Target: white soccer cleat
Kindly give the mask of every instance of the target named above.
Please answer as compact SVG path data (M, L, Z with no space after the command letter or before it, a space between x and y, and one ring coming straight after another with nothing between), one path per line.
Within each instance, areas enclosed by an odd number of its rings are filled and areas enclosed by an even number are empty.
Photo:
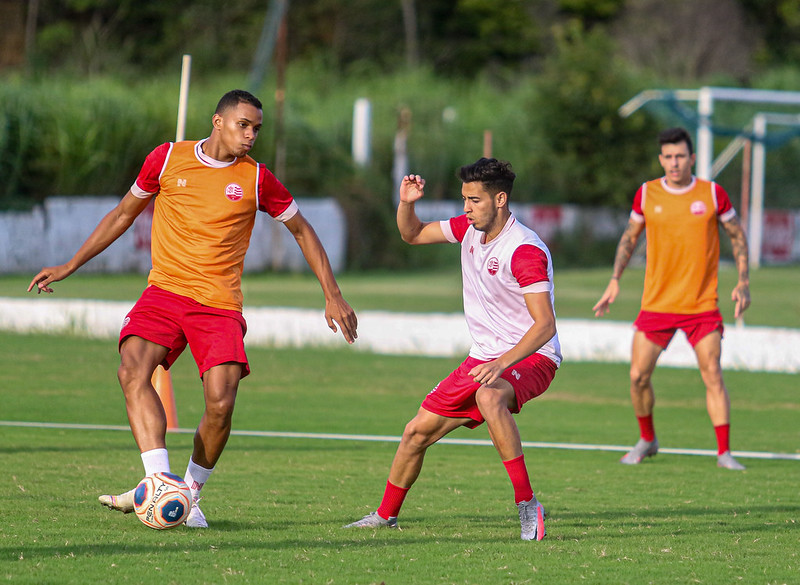
M640 438L632 450L625 455L620 459L620 463L630 465L635 465L641 463L645 458L654 456L657 454L659 447L658 439L654 437L653 441L647 441L641 438Z
M387 520L379 516L377 512L373 512L358 520L343 527L346 528L397 528L397 517L391 517Z
M113 510L120 511L126 514L134 512L134 496L135 488L120 495L103 495L99 496L99 502L103 505Z
M541 541L546 535L546 531L544 523L545 511L542 505L541 505L534 496L531 500L517 503L521 527L521 539L527 541L534 540Z
M732 455L729 450L717 456L719 457L717 463L718 467L733 470L746 470L745 466L738 462Z
M190 528L208 528L208 524L206 519L198 504L200 498L193 499L191 509L185 521L185 525Z

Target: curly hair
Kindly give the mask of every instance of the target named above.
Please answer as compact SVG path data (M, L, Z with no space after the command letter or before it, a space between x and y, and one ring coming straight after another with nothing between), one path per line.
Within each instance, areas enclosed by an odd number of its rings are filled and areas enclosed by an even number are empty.
M506 161L502 161L492 158L481 158L475 162L469 165L462 166L459 171L458 175L463 183L480 182L487 193L493 196L500 192L504 192L510 196L516 176L512 169L511 164Z

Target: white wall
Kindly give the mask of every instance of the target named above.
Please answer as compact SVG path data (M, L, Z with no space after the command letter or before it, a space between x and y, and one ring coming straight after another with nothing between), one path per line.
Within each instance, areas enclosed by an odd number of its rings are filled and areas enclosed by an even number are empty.
M350 347L354 350L396 355L416 355L459 358L466 355L470 346L470 337L462 314L418 314L363 311L359 313L359 338L353 346L348 346L340 333L333 333L327 327L323 310L245 307L244 315L248 323L247 344L255 346L282 347L326 346ZM84 336L113 339L117 337L123 320L133 303L80 300L65 300L37 296L27 299L0 298L0 330L23 332L71 333ZM790 329L726 325L723 342L722 363L725 369L795 373L800 372L800 329ZM629 362L632 331L631 322L560 319L557 323L565 364L574 361ZM679 333L660 360L660 365L696 368L695 357L683 334Z
M53 197L47 199L43 207L38 207L30 212L12 212L0 213L0 273L36 273L41 267L60 264L68 260L86 239L99 222L120 201L114 197ZM294 239L286 228L264 213L258 213L251 240L251 245L245 259L245 271L253 271L271 268L299 271L306 268L306 263ZM133 226L106 250L80 270L94 272L147 272L150 268L149 239L150 215L143 213L136 221ZM341 271L346 266L346 225L344 213L334 199L297 199L300 210L316 230L328 254L334 271Z

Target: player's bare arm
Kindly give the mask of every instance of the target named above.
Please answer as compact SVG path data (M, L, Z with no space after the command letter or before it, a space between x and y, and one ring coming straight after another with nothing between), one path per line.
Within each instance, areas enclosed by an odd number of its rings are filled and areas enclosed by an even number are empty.
M400 201L397 211L397 226L403 240L411 245L438 243L443 243L447 241L438 222L422 222L416 214L414 204L424 196L425 180L418 175L407 175L402 181L399 189Z
M125 232L132 224L135 219L148 205L150 199L142 199L135 196L129 191L115 208L104 217L69 262L58 266L44 268L33 278L27 290L29 293L35 286L38 293L45 292L50 294L54 290L48 284L63 280L105 249Z
M342 334L348 343L353 343L357 338L357 318L355 312L345 300L336 281L327 255L315 231L299 211L289 220L284 223L295 238L309 266L312 270L320 283L325 297L325 317L329 327L334 332L338 331L336 324L341 328Z
M524 299L529 312L534 320L534 323L516 345L497 359L479 365L472 369L469 374L478 382L485 385L491 385L496 382L505 370L536 352L556 334L555 313L551 302L549 292L524 294Z
M749 277L749 257L748 246L745 232L739 220L738 216L735 216L727 222L722 222L722 226L726 233L730 238L732 246L734 260L738 271L738 282L732 292L731 298L735 305L735 317L738 318L750 306Z
M610 304L614 302L619 292L619 281L632 256L638 242L640 236L643 231L645 226L643 222L638 222L630 219L622 235L616 251L612 277L606 289L600 299L593 308L595 316L599 317L609 312Z

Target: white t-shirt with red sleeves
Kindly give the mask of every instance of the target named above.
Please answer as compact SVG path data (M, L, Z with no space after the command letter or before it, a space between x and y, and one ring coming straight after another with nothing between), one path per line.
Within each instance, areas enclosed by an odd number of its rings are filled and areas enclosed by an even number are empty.
M439 222L448 242L461 244L464 313L473 343L469 353L471 357L486 361L496 359L516 345L534 323L524 299L526 293L547 293L554 304L554 294L552 260L549 251L537 234L517 221L512 214L498 236L486 244L481 243L485 233L475 229L463 215ZM562 359L559 340L557 333L536 352L550 358L558 367Z

